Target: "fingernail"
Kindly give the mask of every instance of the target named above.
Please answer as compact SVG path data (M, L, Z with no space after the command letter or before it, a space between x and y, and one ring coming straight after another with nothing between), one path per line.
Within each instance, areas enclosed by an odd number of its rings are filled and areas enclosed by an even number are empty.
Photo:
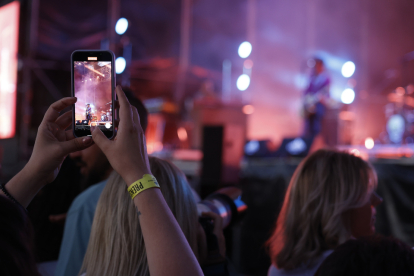
M85 145L89 144L90 142L91 144L92 138L88 136L88 137L83 138L82 141Z
M96 126L92 126L90 127L91 133L95 130Z

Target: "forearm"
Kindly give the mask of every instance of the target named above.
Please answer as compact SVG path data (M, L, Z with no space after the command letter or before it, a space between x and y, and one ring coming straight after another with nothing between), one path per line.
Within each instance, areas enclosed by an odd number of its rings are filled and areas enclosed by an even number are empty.
M197 260L190 247L181 229L165 201L161 192L159 189L149 189L140 193L134 198L134 202L137 207L139 212L140 223L146 247L148 264L151 275L203 275Z
M10 195L14 197L22 206L26 208L34 197L43 186L45 184L43 180L36 177L36 174L30 172L30 167L29 169L27 164L23 169L10 180L5 186ZM3 191L0 190L0 193L4 195Z

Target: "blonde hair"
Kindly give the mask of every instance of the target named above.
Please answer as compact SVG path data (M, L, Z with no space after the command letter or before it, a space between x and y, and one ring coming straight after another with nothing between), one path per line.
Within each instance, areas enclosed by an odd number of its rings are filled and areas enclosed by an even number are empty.
M369 200L369 196L378 183L375 171L370 164L358 157L346 153L329 150L319 150L301 162L293 175L287 190L282 208L277 221L275 230L267 243L272 262L280 269L290 270L303 265L312 267L324 250L333 249L351 237L349 220L345 214L348 210L362 206Z
M100 275L135 275L140 276L149 275L145 245L140 226L137 210L127 191L125 183L119 174L113 172L109 178L98 202L92 226L91 235L80 273L87 272L87 276ZM197 242L196 233L198 219L195 201L185 176L178 168L169 162L150 156L149 161L152 174L156 177L160 185L162 193L167 203L178 222L193 251L197 255Z

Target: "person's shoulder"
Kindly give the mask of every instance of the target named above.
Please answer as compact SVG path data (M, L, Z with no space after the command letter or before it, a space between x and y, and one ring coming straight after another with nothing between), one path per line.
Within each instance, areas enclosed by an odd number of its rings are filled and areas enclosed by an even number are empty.
M287 273L284 269L280 269L276 267L276 266L272 264L269 268L268 272L268 276L278 276L291 275Z
M287 270L277 268L276 266L272 264L269 268L267 276L281 276L294 275L296 276L297 270L298 269L294 269L293 271L285 271Z
M268 276L313 276L325 258L330 255L333 251L334 250L325 250L313 266L311 267L304 265L304 264L292 270L287 271L287 270L277 268L277 267L272 264L269 269L268 272Z
M88 209L92 208L93 210L95 209L100 196L106 184L106 180L103 181L98 183L90 187L77 196L73 202L69 210L69 214L72 212L76 212L80 210L81 209Z
M272 264L269 268L268 273L267 275L270 276L275 276L280 275L279 273L279 269Z

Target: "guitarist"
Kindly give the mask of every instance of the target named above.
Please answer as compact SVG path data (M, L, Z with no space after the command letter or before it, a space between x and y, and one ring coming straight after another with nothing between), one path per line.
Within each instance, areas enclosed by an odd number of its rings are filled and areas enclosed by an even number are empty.
M307 88L304 92L304 108L305 126L305 130L304 137L313 138L321 132L323 116L325 115L326 105L329 99L329 91L330 79L328 73L326 72L324 64L322 60L318 58L314 58L315 64L313 68L312 73L309 80L309 84Z

